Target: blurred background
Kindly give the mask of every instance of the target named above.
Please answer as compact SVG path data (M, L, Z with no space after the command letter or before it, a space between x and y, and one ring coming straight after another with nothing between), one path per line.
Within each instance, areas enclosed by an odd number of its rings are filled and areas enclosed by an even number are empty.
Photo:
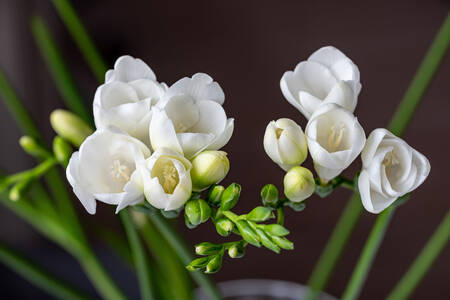
M303 127L307 124L305 118L283 98L278 83L284 71L292 69L319 47L330 45L338 47L359 66L363 86L356 113L367 135L375 128L386 126L450 7L450 1L205 1L167 1L107 0L97 1L71 1L110 67L118 56L128 54L141 58L151 66L160 81L170 84L181 78L201 71L210 74L223 88L226 96L225 109L228 115L236 119L233 137L225 149L229 154L231 169L225 183L233 181L243 184L243 192L237 210L244 212L258 204L260 187L272 182L282 189L283 172L264 153L262 142L265 127L270 120L286 117L294 119ZM360 299L381 299L387 295L426 242L450 206L446 187L449 179L450 127L450 55L447 54L403 138L431 160L432 170L429 178L395 214L362 293ZM0 0L0 64L50 142L54 134L48 122L49 112L63 105L51 77L30 33L29 19L37 12L49 22L86 102L92 102L97 82L49 1L35 0ZM308 200L306 210L297 213L287 210L286 223L297 249L277 255L264 249L249 248L246 257L238 261L228 259L214 279L220 281L243 278L270 278L305 283L350 195L347 190L338 190L325 200L314 196ZM59 248L38 235L25 223L2 206L0 210L0 238L41 262L51 271L94 293L76 262ZM14 172L33 166L33 159L22 151L17 142L21 135L4 106L0 104L0 169ZM365 211L327 289L331 295L341 295L376 216ZM410 299L450 299L450 252L447 247ZM0 285L4 299L50 299L48 295L40 291L0 264ZM129 294L139 297L136 281L131 272L92 234L91 238L111 274ZM97 221L121 231L120 223L111 206L100 205L97 215L89 216L75 199L74 201L86 227L94 227ZM187 230L180 218L179 229L190 244L208 240L220 240L211 225L204 225L195 230ZM347 174L352 174L361 167L358 158Z

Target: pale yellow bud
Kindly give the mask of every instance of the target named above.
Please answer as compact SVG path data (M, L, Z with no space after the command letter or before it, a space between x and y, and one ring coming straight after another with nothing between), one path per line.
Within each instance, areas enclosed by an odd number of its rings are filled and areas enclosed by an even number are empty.
M52 112L50 116L50 121L53 128L57 134L64 138L78 148L87 137L93 133L93 130L80 118L76 115L68 111L61 109L57 109Z
M193 191L200 191L204 190L213 184L220 182L227 174L229 170L230 166L227 156L226 152L220 151L212 151L208 150L202 152L193 158L192 163L191 175L193 186Z
M315 188L315 183L313 175L309 169L299 166L297 166L290 169L286 174L284 178L284 192L286 196L290 201L295 202L300 202L306 199L311 196L314 192Z

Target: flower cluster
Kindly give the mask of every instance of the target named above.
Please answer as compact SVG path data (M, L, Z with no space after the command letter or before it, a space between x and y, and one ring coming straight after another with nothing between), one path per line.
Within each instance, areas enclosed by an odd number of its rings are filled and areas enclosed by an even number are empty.
M234 120L227 117L222 105L225 97L220 85L207 74L199 73L181 79L169 87L164 83L159 83L151 68L141 60L128 56L122 56L116 62L114 68L106 73L105 83L98 87L93 102L94 117L96 128L95 132L79 142L79 151L73 153L67 168L67 177L75 193L88 212L92 214L96 213L96 200L117 206L117 212L128 206L148 201L153 207L167 211L177 210L182 207L191 196L192 191L200 191L222 180L229 170L229 163L225 152L217 150L223 147L229 140L233 132Z
M323 47L315 52L305 61L300 62L293 71L286 71L280 81L281 90L287 101L300 111L308 121L305 131L292 120L282 119L268 124L264 138L264 148L271 159L287 172L284 180L285 194L292 201L299 202L309 197L314 192L314 181L310 171L300 166L305 160L309 150L321 186L316 187L316 192L336 183L338 176L361 154L363 165L357 184L363 205L369 212L379 213L390 205L398 198L407 194L419 186L429 174L430 164L426 157L412 148L404 141L385 129L375 129L367 139L364 130L353 113L355 109L361 88L359 68L347 57L335 47Z

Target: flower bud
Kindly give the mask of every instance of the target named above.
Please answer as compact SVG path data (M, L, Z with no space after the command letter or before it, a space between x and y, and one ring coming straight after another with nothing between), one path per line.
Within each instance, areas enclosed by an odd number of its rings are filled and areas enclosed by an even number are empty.
M245 248L242 243L239 243L235 244L228 249L228 255L232 258L240 258L244 256L245 254Z
M215 226L217 231L220 235L225 237L229 235L232 231L234 227L234 223L228 219L226 218L220 218L215 222Z
M191 176L194 191L200 191L204 190L210 186L219 182L224 179L228 172L230 167L226 152L220 151L215 151L207 150L209 151L204 151L199 154L192 159L192 163Z
M223 192L226 189L222 186L220 185L216 185L209 189L207 196L207 200L216 207L220 205Z
M269 208L261 206L258 206L248 213L246 217L247 220L255 222L263 222L274 216L273 215L272 210Z
M30 178L27 178L19 182L12 187L9 193L9 197L11 201L16 201L20 200L23 195L27 192L30 187L32 181L30 176Z
M29 136L22 136L19 140L20 145L24 150L28 154L36 157L45 158L50 156L50 153L46 150L40 145L38 143L35 139Z
M263 205L268 207L277 208L280 206L279 195L278 190L275 185L271 184L266 184L261 190L261 196Z
M226 188L222 194L221 201L221 210L226 211L232 209L236 204L238 200L240 195L241 187L239 184L233 183Z
M288 171L291 167L299 165L304 162L307 156L308 150L306 137L301 127L293 121L287 118L283 118L276 121L271 121L267 126L264 137L264 148L268 156L285 171Z
M294 167L287 172L284 178L284 192L286 196L290 201L295 202L300 202L306 199L311 196L314 192L315 188L315 183L313 175L309 169L302 167L298 166Z
M218 253L222 248L222 245L219 245L208 242L204 242L200 243L195 246L195 250L196 254L201 255L214 255Z
M257 247L260 247L260 242L258 236L247 221L243 220L239 220L235 223L243 239L249 243Z
M93 133L93 130L80 118L76 115L68 111L60 109L57 109L52 112L50 116L50 121L52 126L56 133L64 138L78 148L87 137Z
M67 166L68 163L73 151L72 152L72 147L61 137L60 136L56 136L53 141L53 150L55 157L59 163L64 164L62 165Z
M201 199L193 199L195 200L190 200L186 203L185 208L185 217L186 223L188 227L192 228L202 223L207 221L211 214L211 209L205 200Z
M186 265L186 269L190 271L197 271L203 269L209 263L210 259L209 257L202 257L192 261L187 267Z
M215 273L220 270L220 269L222 265L222 254L217 254L210 260L206 267L205 273L210 274Z

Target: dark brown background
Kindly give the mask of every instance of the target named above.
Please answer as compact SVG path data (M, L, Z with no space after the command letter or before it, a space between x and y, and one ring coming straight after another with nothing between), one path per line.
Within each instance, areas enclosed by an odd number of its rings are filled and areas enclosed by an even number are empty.
M446 1L132 1L72 1L110 66L119 55L128 54L144 59L153 69L160 80L170 84L182 77L201 71L209 74L220 83L226 94L225 110L236 119L234 135L227 147L232 167L227 180L241 183L244 189L239 208L244 211L258 204L259 188L270 181L281 187L283 173L265 154L262 145L263 132L268 121L282 117L292 118L305 127L307 121L283 99L279 87L280 76L321 46L334 45L348 55L360 68L363 87L356 113L367 134L375 128L385 126L401 98L431 41L450 7ZM415 192L409 202L396 212L360 299L382 299L392 288L427 240L450 206L446 189L449 177L450 56L447 55L424 98L405 135L405 139L430 159L432 170L428 180ZM48 123L48 115L54 109L63 105L29 32L29 18L34 11L44 15L63 50L87 103L91 103L97 82L48 1L0 0L0 65L6 72L49 139L53 134ZM240 278L275 278L305 283L349 195L348 191L337 191L327 199L311 198L304 213L287 213L287 225L291 230L296 249L278 256L265 250L250 249L246 257L238 261L226 261L222 271L213 277L219 281ZM1 207L0 212L0 238L42 261L51 270L92 291L77 265L59 249L41 238L26 224ZM4 107L0 104L0 168L13 172L32 166L33 162L16 144L20 134ZM327 289L332 295L340 295L345 287L363 244L376 216L364 213ZM450 254L447 248L417 289L412 299L450 299ZM3 294L24 298L43 299L48 297L0 265L0 284ZM108 267L126 290L137 296L134 279L97 241L97 247ZM97 216L91 217L76 203L85 224L101 221L117 227L117 218L109 207L102 205ZM180 229L191 243L218 238L208 224L191 232L180 225ZM357 160L353 169L358 169L361 163Z

